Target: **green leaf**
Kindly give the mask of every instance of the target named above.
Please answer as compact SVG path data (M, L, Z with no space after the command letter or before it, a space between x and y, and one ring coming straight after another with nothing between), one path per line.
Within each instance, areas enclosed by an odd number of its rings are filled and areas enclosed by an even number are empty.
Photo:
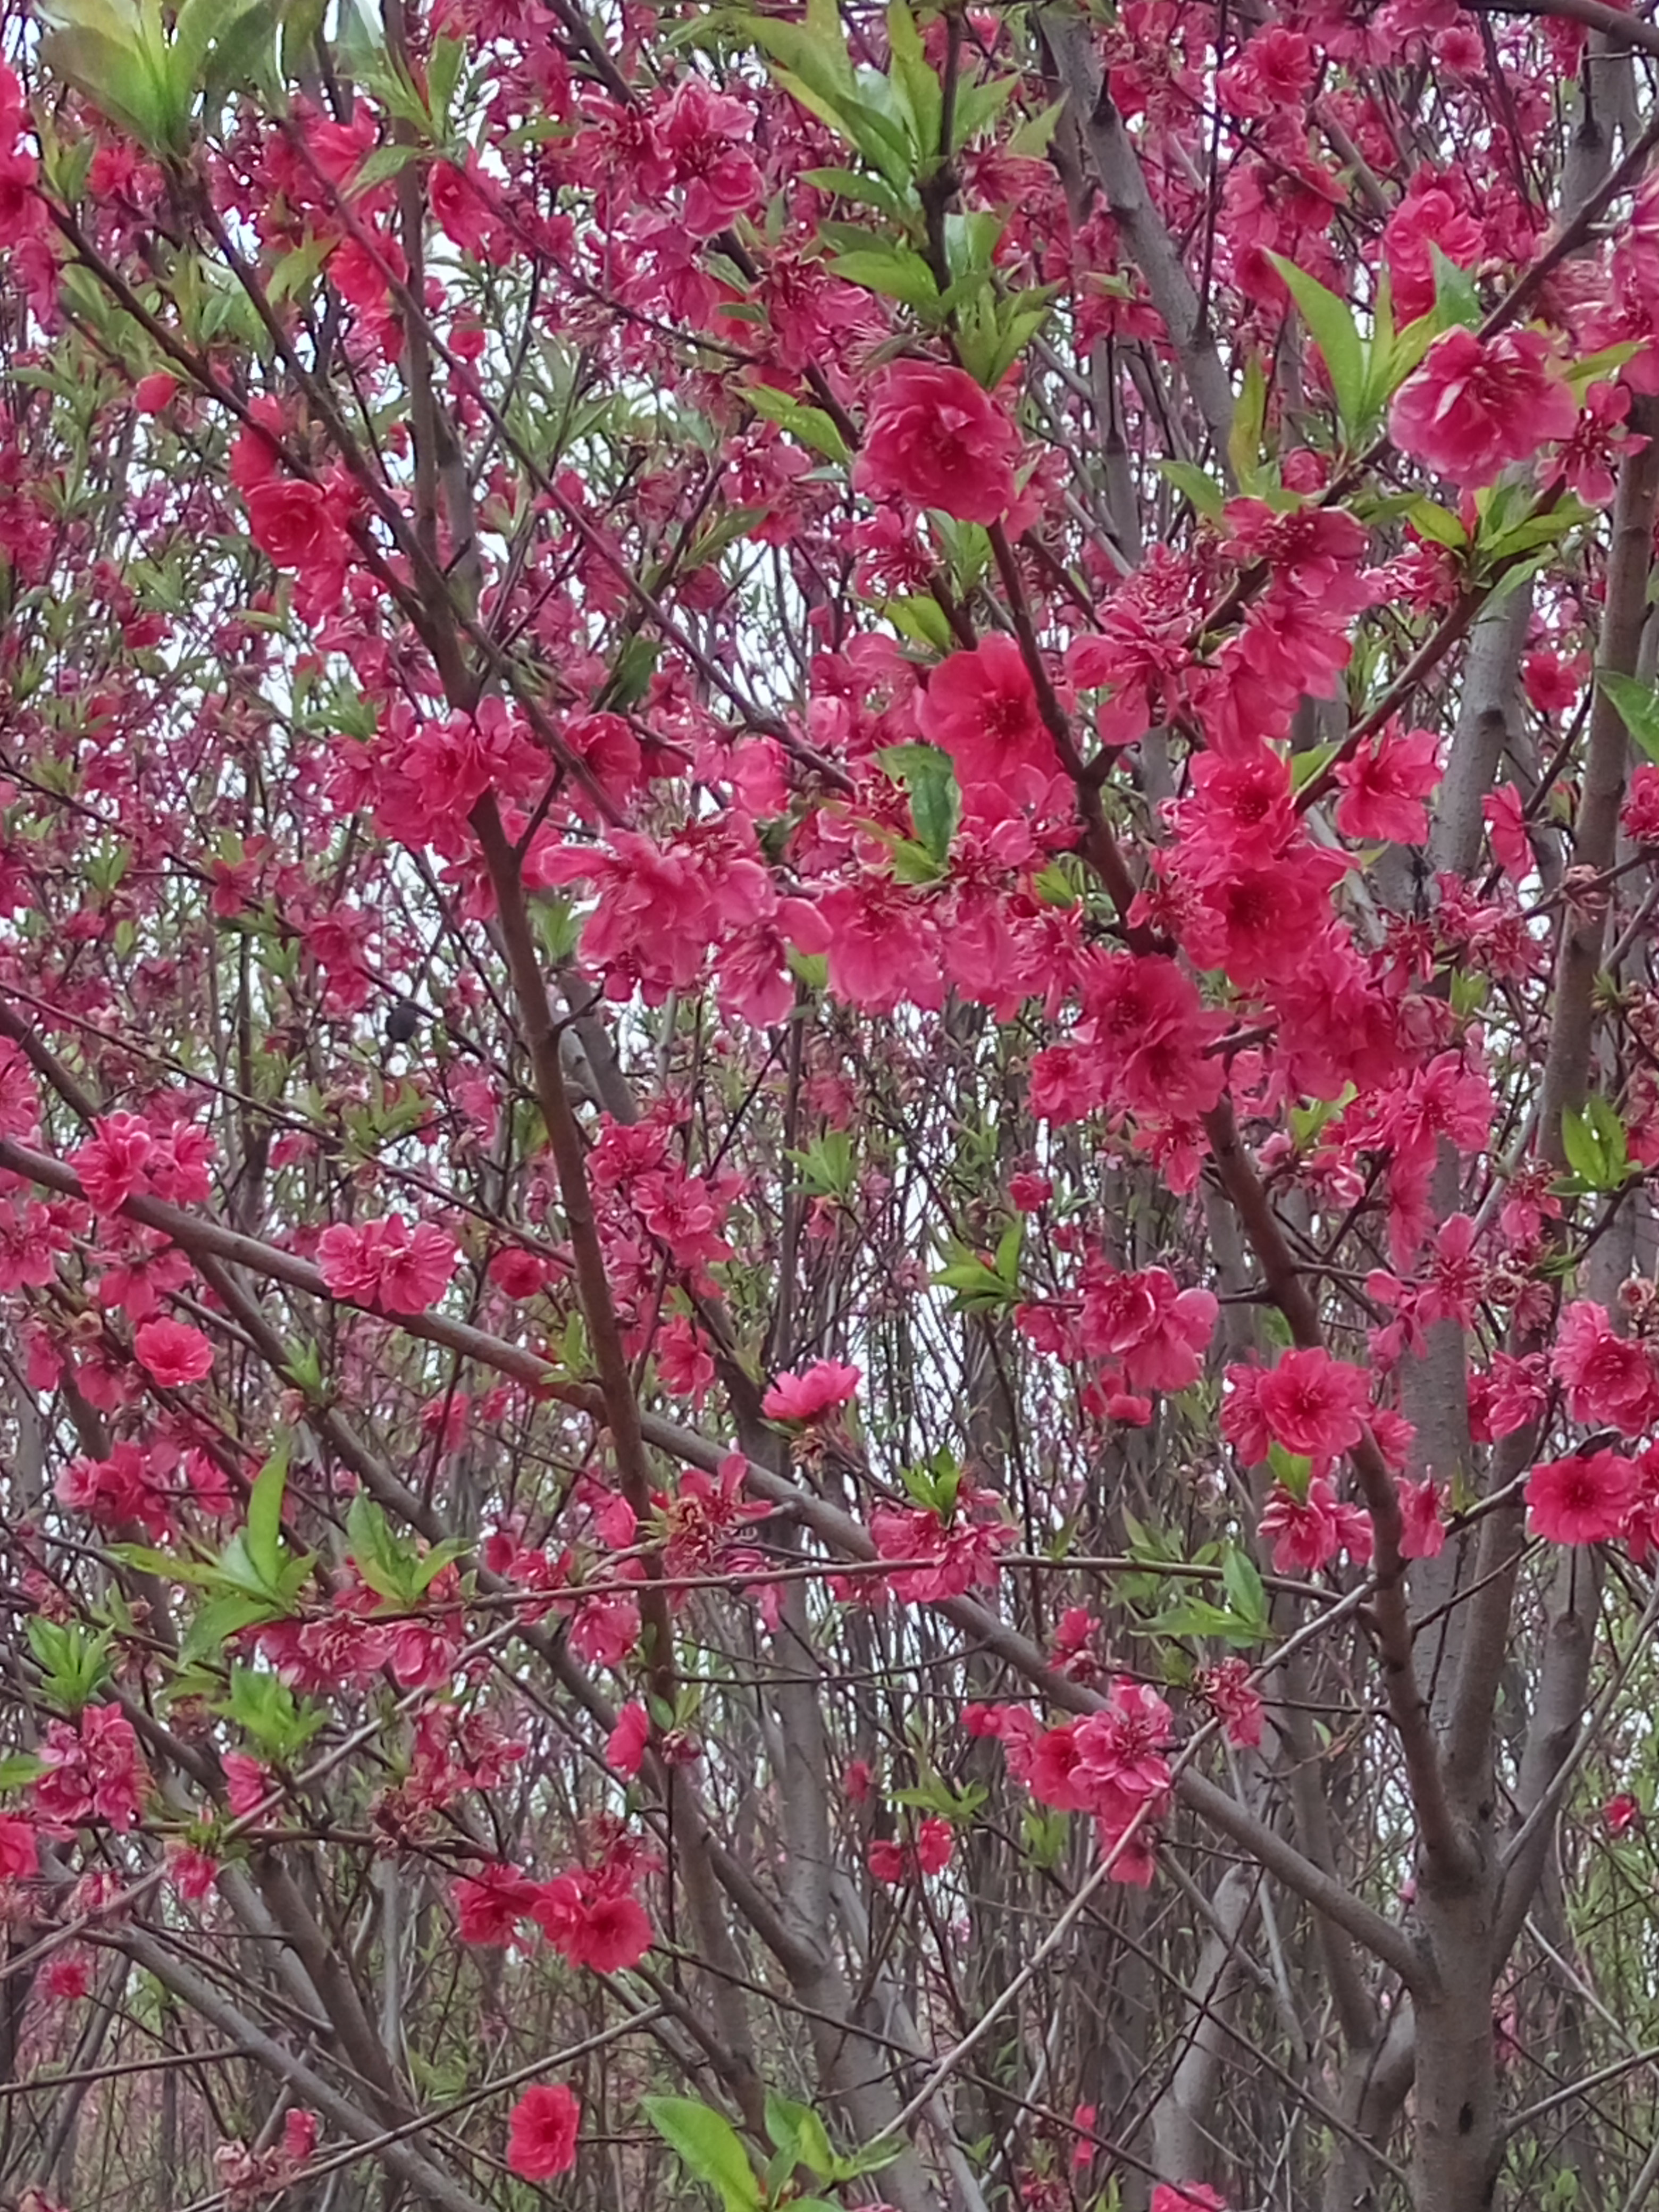
M1232 1612L1243 1621L1256 1625L1264 1636L1270 1624L1267 1596L1260 1574L1247 1552L1236 1544L1228 1544L1223 1555L1223 1581Z
M464 40L446 34L434 40L427 68L428 101L435 134L441 141L449 136L451 106L459 82L465 47Z
M1276 1480L1299 1503L1306 1503L1312 1472L1311 1462L1307 1457L1291 1453L1275 1442L1269 1444L1268 1464Z
M1007 141L1006 152L1018 158L1040 160L1045 156L1066 103L1063 97L1036 114L1027 118L1018 125Z
M678 2097L646 2096L640 2101L648 2120L695 2178L718 2192L727 2212L759 2212L764 2199L740 2136L721 2114L696 2100Z
M1437 334L1460 325L1476 329L1483 319L1483 310L1472 277L1468 271L1451 261L1437 243L1430 246L1435 276L1436 305L1434 319Z
M757 14L750 17L746 28L768 55L823 94L832 99L854 93L855 78L836 0L808 0L804 21L793 22Z
M952 651L955 642L946 616L932 596L907 595L885 602L882 609L883 616L904 636L943 655Z
M274 1586L281 1577L286 1553L282 1537L282 1512L291 1449L291 1443L285 1437L263 1466L250 1491L246 1539L247 1556L262 1581Z
M44 1762L31 1753L15 1753L0 1757L0 1791L7 1791L28 1786L47 1771Z
M1613 671L1597 671L1595 682L1617 710L1630 735L1650 761L1659 764L1659 688Z
M897 301L922 313L936 313L941 306L940 296L932 271L921 256L908 249L873 243L862 250L838 255L829 263L832 273L848 282Z
M1226 495L1224 488L1194 463L1166 459L1157 461L1158 471L1203 517L1218 523L1222 520Z
M1011 76L958 87L951 152L957 151L991 127L1018 86L1019 81Z
M833 418L824 410L763 384L744 386L742 396L756 414L777 424L832 462L845 465L850 456L845 441Z
M241 1630L280 1616L271 1602L251 1592L233 1589L203 1604L192 1620L181 1648L181 1658L186 1662L222 1657L224 1645Z
M884 769L906 789L917 837L931 858L941 866L946 861L961 814L961 793L951 757L939 748L916 742L885 749L877 755Z
M836 2160L830 2140L820 2118L811 2108L768 2091L765 2099L765 2124L775 2148L788 2154L792 2166L802 2166L820 2178L829 2179L833 2173Z
M214 1709L234 1722L274 1757L286 1759L299 1751L325 1724L327 1716L322 1707L301 1704L291 1689L276 1674L237 1663L232 1665L229 1696Z
M72 1716L78 1714L110 1680L109 1655L113 1631L92 1632L77 1621L58 1623L37 1617L28 1621L27 1632L29 1647L42 1672L42 1693L46 1701Z
M890 78L902 110L908 112L913 141L920 164L931 167L939 153L944 97L939 78L927 60L914 18L903 0L891 0L887 12L887 30L892 64Z
M1323 357L1342 427L1351 439L1358 438L1363 428L1368 396L1368 364L1366 349L1348 304L1282 256L1270 252L1268 257L1286 286Z
M802 171L801 180L819 190L861 204L868 205L901 223L908 213L904 198L884 181L843 168L830 167Z
M1562 1120L1562 1145L1570 1167L1589 1188L1606 1193L1619 1189L1627 1179L1631 1167L1626 1130L1618 1113L1604 1097L1593 1093L1587 1098L1582 1109L1566 1109Z
M1298 792L1322 771L1340 749L1338 743L1332 742L1304 748L1292 754L1290 763L1292 789Z
M351 178L349 190L350 197L356 197L398 175L410 161L420 158L421 148L406 143L374 146L368 153Z
M1260 356L1252 353L1247 362L1241 391L1235 405L1233 422L1228 441L1228 457L1235 477L1241 485L1248 488L1259 475L1268 386L1267 380Z
M1405 517L1421 537L1449 550L1461 550L1468 544L1468 534L1462 523L1455 514L1425 497L1414 499L1404 510Z

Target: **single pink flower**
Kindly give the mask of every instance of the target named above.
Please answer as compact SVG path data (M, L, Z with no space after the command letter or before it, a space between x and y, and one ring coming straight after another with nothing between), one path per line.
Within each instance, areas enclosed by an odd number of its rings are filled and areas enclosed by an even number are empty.
M1610 1798L1602 1808L1602 1821L1608 1833L1617 1838L1640 1828L1643 1824L1643 1816L1639 1804L1634 1796L1627 1793L1621 1793Z
M520 1923L529 1915L537 1885L525 1880L515 1867L500 1863L485 1864L476 1876L458 1880L453 1889L459 1936L467 1944L502 1948L512 1943Z
M607 1740L606 1760L614 1771L629 1778L638 1775L650 1734L650 1717L644 1704L635 1701L624 1707Z
M1530 1533L1558 1543L1573 1545L1602 1542L1618 1535L1637 1496L1637 1476L1631 1462L1613 1451L1605 1450L1585 1455L1570 1455L1534 1467L1525 1491Z
M1442 1514L1442 1499L1439 1487L1431 1478L1419 1482L1401 1480L1396 1484L1402 1518L1401 1555L1407 1559L1435 1558L1443 1550L1447 1531Z
M1396 396L1390 416L1390 434L1403 453L1465 489L1493 483L1505 466L1533 456L1541 446L1571 437L1578 414L1575 395L1551 362L1549 341L1539 331L1505 330L1486 340L1461 325L1441 335Z
M925 737L951 755L963 788L1005 786L1015 769L1027 769L1046 780L1058 775L1060 765L1051 737L1042 720L1031 678L1018 643L1000 633L992 633L972 650L953 653L933 672L917 708L917 721Z
M138 1358L159 1386L175 1388L203 1379L211 1370L215 1360L212 1345L205 1335L193 1328L162 1316L144 1322L135 1333L134 1347Z
M13 1881L33 1875L38 1870L39 1850L37 1832L30 1822L19 1817L0 1817L0 1881Z
M1316 1347L1290 1352L1260 1381L1255 1399L1261 1419L1273 1440L1289 1452L1326 1462L1359 1442L1370 1391L1364 1371Z
M1441 781L1437 737L1429 730L1416 730L1402 734L1379 732L1336 767L1334 775L1344 793L1336 808L1336 825L1344 836L1355 839L1413 845L1423 843L1428 834L1428 815L1423 801Z
M544 2181L569 2170L575 2163L580 2116L580 2102L567 2084L533 2087L515 2104L511 2115L507 2163L516 2175L531 2181Z
M1610 1425L1626 1437L1638 1435L1659 1419L1659 1376L1644 1346L1616 1332L1605 1309L1592 1300L1579 1299L1565 1308L1551 1358L1551 1371L1565 1388L1566 1410L1572 1421Z
M903 360L889 370L875 392L854 479L856 488L876 498L898 498L969 521L989 525L1005 514L1015 498L1014 462L1019 449L1019 434L981 386L962 369L932 362Z
M854 1400L863 1377L860 1368L824 1359L801 1371L781 1373L763 1399L763 1412L769 1419L802 1423L817 1419Z

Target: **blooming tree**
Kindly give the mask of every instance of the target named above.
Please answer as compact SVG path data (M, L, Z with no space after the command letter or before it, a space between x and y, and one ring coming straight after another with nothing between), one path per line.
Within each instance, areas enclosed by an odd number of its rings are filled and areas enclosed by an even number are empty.
M522 2208L541 2201L1155 2212L1643 2204L1655 2185L1655 1553L1659 1551L1659 1012L1650 922L1659 899L1659 199L1653 22L1597 0L908 7L532 0L47 0L8 17L0 90L0 1220L5 1757L0 1762L0 2188L19 2205Z

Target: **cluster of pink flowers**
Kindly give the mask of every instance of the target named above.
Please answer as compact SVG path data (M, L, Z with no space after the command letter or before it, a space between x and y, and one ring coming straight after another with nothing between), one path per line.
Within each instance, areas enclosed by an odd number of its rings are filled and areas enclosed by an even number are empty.
M69 1156L88 1200L100 1215L114 1214L133 1195L148 1195L185 1206L200 1203L209 1196L215 1146L210 1133L185 1123L167 1126L131 1113L118 1112L97 1120L94 1134Z
M375 1312L391 1316L422 1314L434 1305L447 1286L459 1260L459 1249L452 1238L431 1224L418 1222L411 1227L399 1213L359 1225L335 1224L325 1231L318 1244L317 1265L331 1295Z
M950 1821L939 1816L928 1816L920 1822L913 1839L877 1838L868 1845L867 1863L872 1878L886 1886L939 1874L950 1863L954 1852L954 1832Z
M50 1720L38 1754L45 1770L32 1784L32 1806L43 1832L65 1838L84 1824L104 1824L121 1832L132 1828L139 1819L146 1780L132 1724L116 1705L88 1705L74 1721Z
M1155 1827L1170 1802L1172 1777L1167 1755L1173 1720L1166 1703L1146 1685L1120 1679L1113 1682L1103 1708L1081 1719L1044 1729L1028 1707L969 1707L963 1718L971 1734L994 1735L1002 1741L1011 1772L1040 1802L1063 1812L1087 1814L1094 1820L1102 1852L1111 1857L1110 1880L1140 1886L1149 1883L1154 1871Z
M455 1884L455 1903L461 1940L471 1944L503 1948L514 1942L522 1922L532 1920L569 1964L607 1975L635 1966L655 1941L649 1917L632 1891L641 1868L629 1851L614 1853L599 1870L574 1869L541 1883L528 1881L512 1867L495 1863Z
M1003 1516L1002 1502L994 1492L962 1482L948 1514L928 1506L873 1508L867 1524L878 1553L882 1559L923 1563L896 1569L882 1580L893 1595L906 1603L928 1604L996 1583L1000 1571L999 1554L1014 1541L1016 1531Z

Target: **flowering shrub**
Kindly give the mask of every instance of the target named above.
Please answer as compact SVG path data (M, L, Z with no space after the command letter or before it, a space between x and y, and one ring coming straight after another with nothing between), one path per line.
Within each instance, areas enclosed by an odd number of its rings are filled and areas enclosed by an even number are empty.
M1653 2018L1652 1575L1659 1555L1659 985L1652 950L1659 860L1659 213L1644 17L1577 3L1027 8L472 0L326 11L62 1L8 16L0 70L0 1537L11 1621L0 1750L6 2203L404 2203L502 2212L547 2183L572 2207L708 2189L726 2206L1431 2211L1641 2197Z

